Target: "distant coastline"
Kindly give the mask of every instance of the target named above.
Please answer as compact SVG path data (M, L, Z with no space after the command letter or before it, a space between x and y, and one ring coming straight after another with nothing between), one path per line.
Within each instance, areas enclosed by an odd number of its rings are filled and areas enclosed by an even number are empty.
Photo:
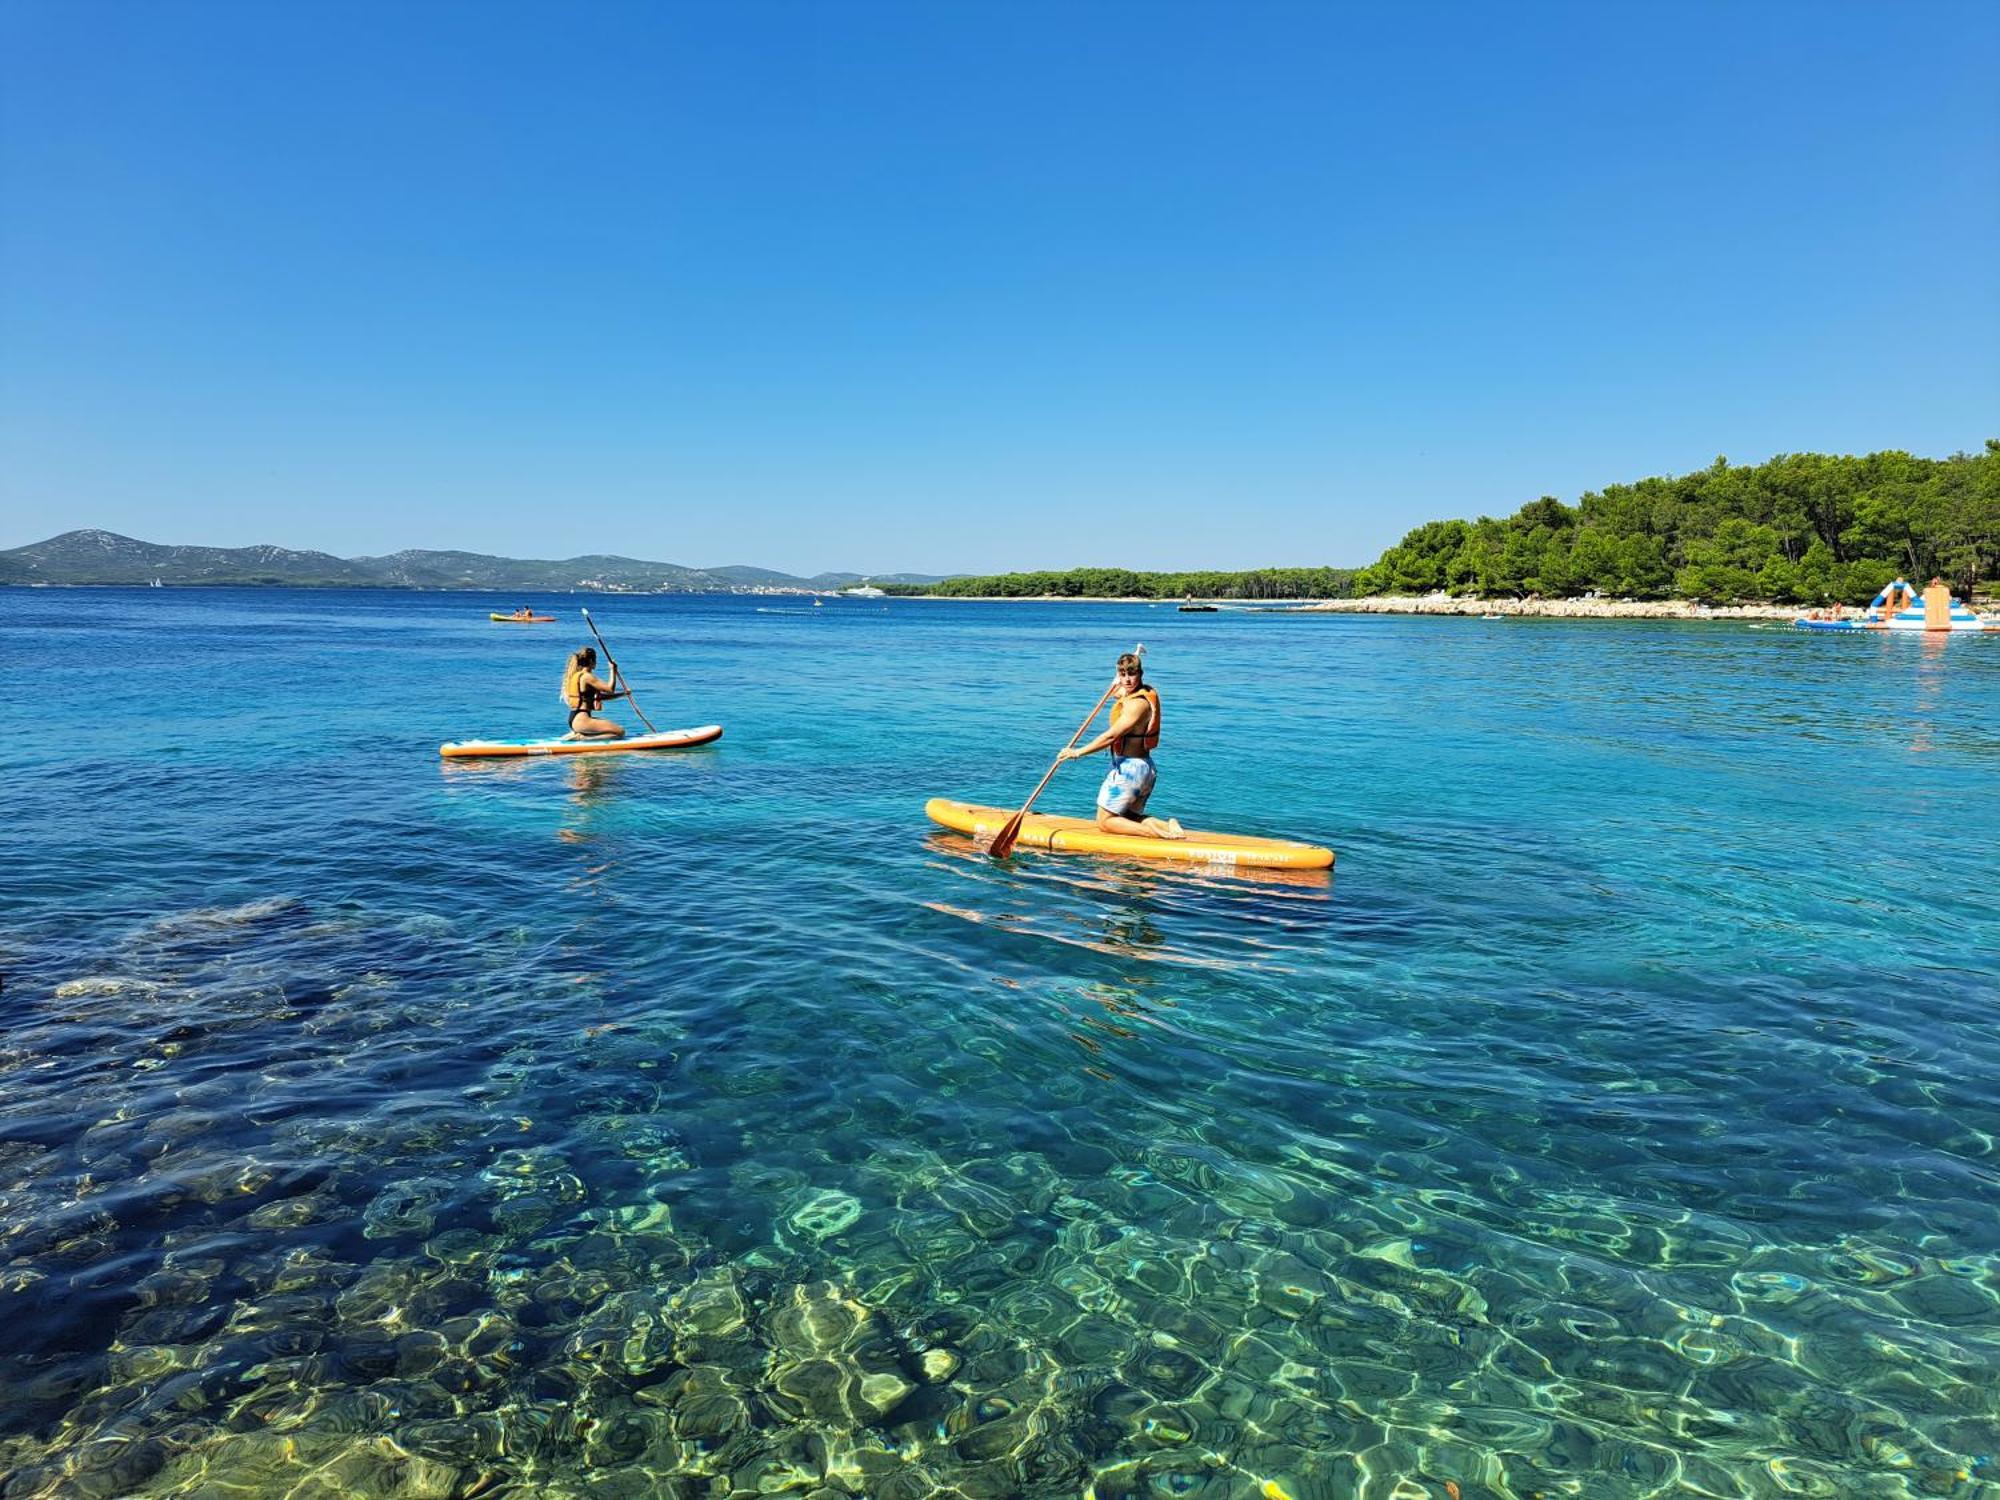
M1222 600L1214 612L1232 614L1302 613L1563 619L1789 620L1802 614L1804 607L1765 604L1705 605L1689 600L1482 600L1474 598L1387 595L1335 600L1314 599ZM263 588L298 590L494 594L502 591L490 586L420 586L390 583L310 583L270 580L254 582L228 579L168 585L180 589ZM1141 596L1027 595L955 595L917 592L886 596L912 600L957 603L1109 605L1141 605L1172 610L1177 602ZM523 590L537 595L558 592L607 597L668 593L776 597L839 594L840 588L762 585L724 588L620 589L588 588ZM132 583L30 583L12 586L36 589L131 589L147 585ZM1858 619L1861 610L1847 611Z
M392 588L483 593L806 593L835 591L872 582L916 588L943 581L938 575L829 572L806 577L754 566L736 565L702 568L603 554L556 560L516 559L460 551L408 550L385 556L347 558L271 545L225 548L150 543L99 529L80 529L18 548L0 550L0 584L34 586L193 587Z

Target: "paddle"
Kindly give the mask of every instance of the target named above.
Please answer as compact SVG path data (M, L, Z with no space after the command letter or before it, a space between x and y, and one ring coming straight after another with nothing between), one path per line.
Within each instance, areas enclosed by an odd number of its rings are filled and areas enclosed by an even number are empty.
M1033 803L1051 779L1063 761L1058 757L1021 807L1002 828L989 845L988 852L995 860L1007 859L1018 837L1023 821ZM1075 745L1095 719L1116 686L1115 679L1070 739L1065 749ZM1142 657L1146 648L1141 644L1135 646L1134 655Z
M587 607L582 607L581 612L601 648L612 670L614 683L621 681L622 674L603 637L597 628ZM622 693L649 732L655 733L659 732L638 706L627 683Z

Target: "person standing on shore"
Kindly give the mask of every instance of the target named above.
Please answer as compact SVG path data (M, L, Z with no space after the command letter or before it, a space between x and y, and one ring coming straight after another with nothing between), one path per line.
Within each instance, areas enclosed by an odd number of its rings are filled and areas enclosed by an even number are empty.
M598 715L598 710L604 702L627 696L618 686L616 667L611 682L605 682L593 675L597 659L595 647L586 646L571 654L564 669L561 692L562 701L568 710L568 731L562 738L568 740L590 737L619 738L626 734L622 725Z
M1126 652L1117 659L1111 722L1106 731L1086 743L1063 748L1057 760L1067 761L1109 749L1112 765L1098 793L1096 819L1099 828L1110 833L1181 840L1186 835L1177 820L1145 816L1145 809L1158 775L1151 754L1161 740L1161 698L1157 689L1144 682L1140 657Z

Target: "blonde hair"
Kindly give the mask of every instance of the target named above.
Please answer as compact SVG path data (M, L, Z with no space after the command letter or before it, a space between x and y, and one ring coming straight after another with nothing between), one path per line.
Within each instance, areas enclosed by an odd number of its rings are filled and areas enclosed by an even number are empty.
M581 706L581 696L579 690L579 677L593 669L596 663L596 654L593 646L584 646L571 654L566 663L562 677L561 696L564 703L573 708Z

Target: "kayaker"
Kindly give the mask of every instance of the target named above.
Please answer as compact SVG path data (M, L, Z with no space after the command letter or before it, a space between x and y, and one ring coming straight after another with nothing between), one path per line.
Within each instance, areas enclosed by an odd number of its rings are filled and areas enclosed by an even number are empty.
M1178 820L1145 816L1145 808L1156 782L1157 771L1150 754L1160 741L1161 702L1158 690L1144 682L1140 657L1128 652L1117 658L1111 721L1107 730L1090 741L1061 750L1059 760L1066 761L1109 749L1112 764L1097 796L1096 825L1105 832L1170 839L1186 837Z
M614 666L613 680L607 683L593 675L597 657L594 646L584 646L571 655L564 670L561 693L563 703L569 711L569 728L563 739L576 739L586 737L622 737L626 732L621 725L598 715L598 709L605 702L627 696L617 685L618 674Z

